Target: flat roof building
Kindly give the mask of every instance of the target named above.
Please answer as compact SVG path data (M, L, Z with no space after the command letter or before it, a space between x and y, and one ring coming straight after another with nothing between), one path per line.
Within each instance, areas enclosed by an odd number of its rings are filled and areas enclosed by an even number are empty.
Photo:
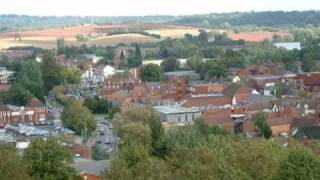
M174 125L182 126L190 124L192 124L194 120L195 120L201 117L201 112L198 110L194 108L188 108L177 106L155 106L154 109L158 112L160 119L163 124Z

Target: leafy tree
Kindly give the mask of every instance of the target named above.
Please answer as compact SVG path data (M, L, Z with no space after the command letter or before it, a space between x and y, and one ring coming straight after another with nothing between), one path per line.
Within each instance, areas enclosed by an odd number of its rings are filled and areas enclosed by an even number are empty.
M200 73L202 68L203 68L204 63L201 57L196 55L195 55L190 58L188 58L187 62L187 66L191 69L198 73Z
M27 173L25 166L25 165L22 161L16 154L16 150L12 147L5 145L0 145L0 175L1 179L5 179L24 180L31 180L31 178Z
M15 83L16 84L13 84L8 93L4 95L3 99L4 103L9 104L20 106L23 106L27 104L32 98L33 97L31 93L25 89L19 84Z
M317 156L306 150L297 149L297 150L290 151L287 157L281 161L275 180L276 179L282 180L287 179L308 179L313 180L320 179L320 158Z
M256 114L255 114L253 118L254 124L258 127L259 131L264 138L269 139L272 135L272 131L270 127L267 123L266 118L267 118L265 113L261 112Z
M109 112L110 113L108 113L110 118L113 119L115 114L121 111L121 109L117 107L112 107Z
M269 141L262 139L251 140L238 137L229 134L217 127L210 127L201 120L196 120L193 125L169 128L164 134L161 128L161 124L154 112L147 108L124 110L115 117L114 126L115 133L119 134L120 140L119 145L118 158L110 162L110 169L103 174L106 179L196 179L220 179L251 180L255 179L259 180L270 179L318 179L319 171L319 159L313 155L309 156L299 156L291 159L289 165L287 158L291 151L295 151L301 147L300 143L296 144L291 140L286 148L276 141ZM303 153L308 153L305 149L301 148ZM294 171L298 172L299 176L295 176ZM161 146L157 146L159 141ZM285 172L281 172L283 168Z
M308 53L305 53L302 59L302 63L301 67L304 72L310 72L314 70L315 66L315 62L312 58Z
M214 79L218 79L222 78L226 76L226 66L221 62L217 60L209 60L207 61L206 61L200 73L201 77L204 79L209 80Z
M84 105L94 113L108 113L109 107L109 102L107 100L101 99L90 97L86 97L84 103Z
M151 115L150 120L149 126L151 130L152 143L151 145L153 153L156 156L164 158L167 153L168 153L167 146L164 140L164 130L162 126L162 124L159 118L159 116L154 113Z
M91 133L95 130L96 126L96 121L95 121L93 116L88 108L84 107L83 105L76 101L72 101L67 103L63 111L62 116L63 123L67 126L66 127L70 128L80 134L84 135L85 139L89 137Z
M165 60L161 63L161 65L162 71L165 72L171 72L179 70L180 63L177 59L173 58L169 58Z
M84 42L88 41L88 37L87 39L83 34L77 34L76 37L77 41L82 42Z
M129 68L133 68L138 67L142 65L142 57L140 48L138 44L135 45L135 49L134 53L131 53L128 58L128 66Z
M27 90L36 97L41 100L45 99L44 98L44 84L42 78L40 67L35 61L27 61L26 63L22 64L22 67L17 78L17 84L18 82L21 86L22 87Z
M274 34L273 37L273 42L281 42L282 40L282 36L278 35L279 34Z
M45 139L41 138L37 138L32 141L29 147L25 152L23 158L26 165L30 174L36 180L72 180L75 176L75 171L68 163L72 162L72 155L64 147L60 145L56 139L52 137L49 137Z
M53 87L64 83L65 82L65 78L63 74L63 68L55 62L53 54L50 52L46 52L43 57L43 61L41 65L41 68L42 76L46 92L50 91Z
M153 81L159 81L161 78L161 74L162 74L160 66L153 64L149 64L144 66L143 66L140 73L140 78L144 81L150 82Z
M76 83L80 83L81 79L81 70L79 68L73 67L68 67L63 70L63 74L65 78L67 83L76 84Z
M208 33L204 30L199 30L199 34L197 38L202 45L207 45L208 44L209 36L208 38Z

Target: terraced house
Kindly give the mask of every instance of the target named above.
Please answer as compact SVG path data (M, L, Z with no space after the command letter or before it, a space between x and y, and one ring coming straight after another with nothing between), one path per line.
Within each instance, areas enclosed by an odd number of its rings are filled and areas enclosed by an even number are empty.
M45 124L47 119L48 114L48 110L46 106L36 98L32 98L29 102L24 108L24 106L20 106L22 107L10 105L0 104L0 126L4 126L8 124L13 124L11 125L19 124L23 124L36 125Z

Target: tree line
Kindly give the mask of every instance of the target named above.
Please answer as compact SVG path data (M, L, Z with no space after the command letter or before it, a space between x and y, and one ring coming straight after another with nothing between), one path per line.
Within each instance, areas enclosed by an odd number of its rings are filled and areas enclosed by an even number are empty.
M114 122L115 131L120 138L117 159L112 160L110 164L110 169L104 173L104 179L204 179L280 179L320 179L320 158L313 152L294 140L290 141L288 146L284 147L276 140L268 140L260 139L254 140L241 138L227 133L220 128L208 126L200 120L195 121L194 125L182 127L174 127L166 131L163 129L158 116L153 110L148 108L124 111L117 115Z

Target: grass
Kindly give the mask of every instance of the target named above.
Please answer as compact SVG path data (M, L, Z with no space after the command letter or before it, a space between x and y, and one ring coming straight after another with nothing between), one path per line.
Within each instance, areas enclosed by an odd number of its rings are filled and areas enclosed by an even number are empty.
M199 33L198 29L163 29L159 30L147 30L146 32L153 34L158 34L163 38L169 37L174 38L180 38L184 37L184 35L188 33L194 35L198 35Z

